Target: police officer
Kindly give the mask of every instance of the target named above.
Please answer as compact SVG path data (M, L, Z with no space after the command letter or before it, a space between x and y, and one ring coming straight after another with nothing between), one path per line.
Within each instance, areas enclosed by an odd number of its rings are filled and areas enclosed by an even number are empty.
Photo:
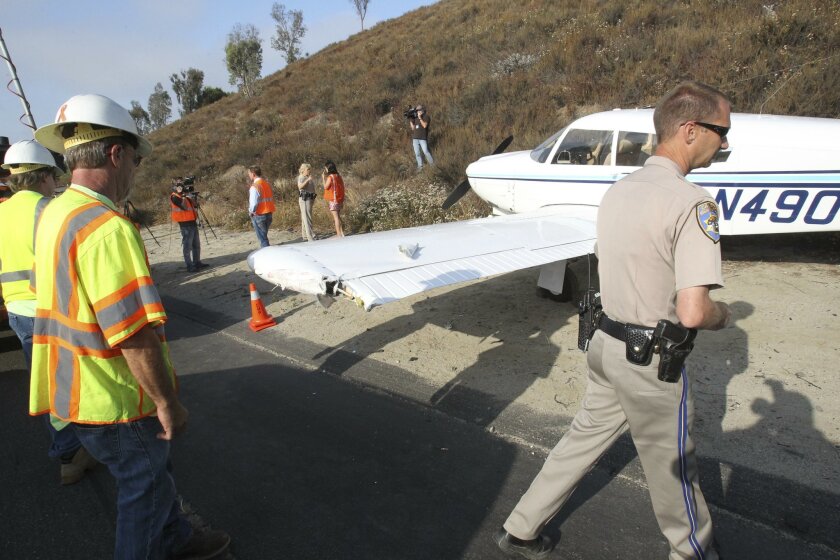
M151 144L139 135L128 110L102 95L76 95L60 106L55 123L37 129L35 138L46 147L63 154L72 174L72 185L43 211L36 238L34 283L37 287L35 332L30 393L30 414L49 413L69 422L88 452L110 469L118 488L115 559L165 559L212 558L227 548L230 538L222 532L193 530L180 509L170 463L170 440L185 427L188 414L177 396L177 384L163 330L166 315L151 277L140 232L117 209L114 202L127 199L138 165L152 150Z
M540 531L566 502L586 472L622 433L629 429L647 479L655 515L670 548L669 559L716 559L710 515L699 485L692 435L693 403L689 379L683 367L673 384L658 378L659 357L648 352L649 366L629 362L627 355L639 349L630 333L641 331L649 335L662 318L681 325L680 329L721 329L731 320L728 305L710 299L709 290L722 287L717 207L706 191L684 179L692 169L708 166L719 149L728 147L726 136L730 126L730 104L722 93L702 83L684 82L669 92L657 105L653 117L658 140L657 150L642 168L611 186L600 205L597 221L597 249L604 316L591 341L587 356L589 374L585 396L569 430L549 455L543 467L495 537L498 546L510 555L533 559L548 558L554 543Z

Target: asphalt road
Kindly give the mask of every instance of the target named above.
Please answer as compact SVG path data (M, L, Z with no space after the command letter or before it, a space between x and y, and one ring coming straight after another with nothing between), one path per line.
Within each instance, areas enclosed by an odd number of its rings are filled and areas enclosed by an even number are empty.
M232 557L242 560L283 559L424 559L488 559L503 558L490 538L541 466L544 452L443 412L325 373L300 368L228 334L212 330L177 313L171 313L168 333L181 380L182 400L190 411L189 429L172 447L176 479L181 495L205 522L228 531L233 537ZM109 473L100 467L74 487L59 486L57 465L46 458L48 436L41 419L26 416L28 382L21 353L11 330L0 331L0 478L0 559L103 559L111 557L114 527L114 488ZM632 479L598 467L585 479L570 503L547 528L550 535L563 537L552 558L597 560L667 558L667 547L657 528L646 489ZM772 527L713 508L717 536L724 559L840 559L840 552L805 541L781 527Z

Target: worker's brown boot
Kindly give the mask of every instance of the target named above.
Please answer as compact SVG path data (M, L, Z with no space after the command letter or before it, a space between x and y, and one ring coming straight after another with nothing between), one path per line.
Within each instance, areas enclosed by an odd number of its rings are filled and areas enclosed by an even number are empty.
M99 463L96 459L90 455L84 447L80 447L70 460L66 462L62 461L60 470L61 476L61 485L69 485L77 483L83 478L86 471L95 467Z

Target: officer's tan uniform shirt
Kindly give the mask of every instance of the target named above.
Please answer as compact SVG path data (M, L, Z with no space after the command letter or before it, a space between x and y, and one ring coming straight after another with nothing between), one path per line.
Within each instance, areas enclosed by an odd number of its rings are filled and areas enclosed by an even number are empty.
M709 230L708 210L714 202L705 190L687 181L674 161L660 156L653 156L647 160L644 167L614 184L605 194L598 213L597 230L601 298L605 313L614 320L653 328L661 318L677 323L675 308L677 291L684 288L707 285L711 288L722 287L721 259L716 226L714 235L703 230Z

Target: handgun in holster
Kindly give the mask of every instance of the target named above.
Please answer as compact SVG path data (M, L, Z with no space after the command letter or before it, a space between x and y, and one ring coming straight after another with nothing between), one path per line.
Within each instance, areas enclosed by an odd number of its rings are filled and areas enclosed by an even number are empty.
M579 319L578 348L585 353L588 349L589 343L598 325L602 311L602 307L600 299L600 293L593 288L589 288L584 294L583 300L578 303L579 309Z
M657 344L660 357L658 369L658 380L675 384L680 378L685 361L693 348L693 342L697 333L696 329L684 327L663 319L659 321L654 331L653 337Z

